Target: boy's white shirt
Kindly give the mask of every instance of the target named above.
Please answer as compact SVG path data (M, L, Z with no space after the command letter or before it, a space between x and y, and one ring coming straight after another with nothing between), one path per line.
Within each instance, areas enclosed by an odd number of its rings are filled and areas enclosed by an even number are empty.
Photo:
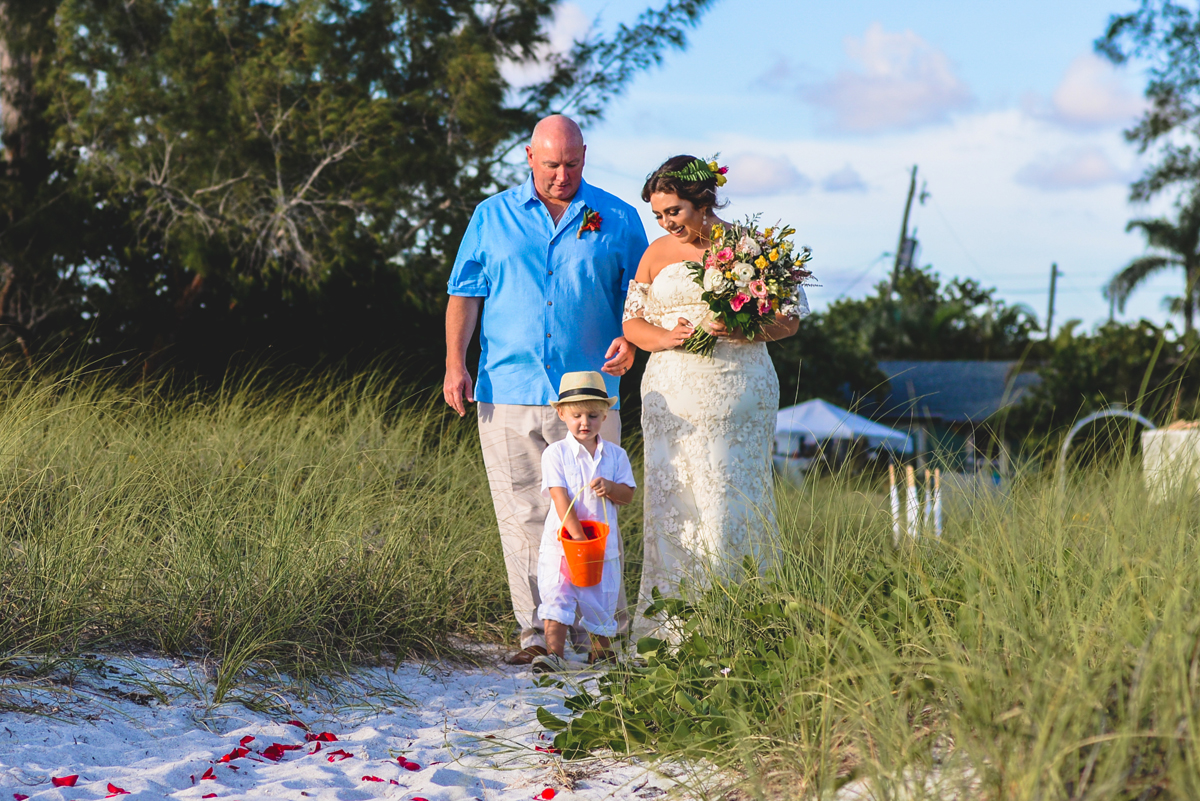
M599 437L595 455L589 454L582 443L569 434L566 438L548 446L542 455L542 495L548 498L552 487L565 488L569 498L575 498L581 487L588 487L593 479L599 477L632 487L636 486L628 456L622 448ZM609 533L605 553L605 560L618 559L620 534L617 522L617 506L610 501L597 497L589 487L580 493L573 509L579 519L605 522L606 504ZM561 556L564 550L556 537L562 524L554 504L551 503L544 528L540 551L545 554L548 550Z

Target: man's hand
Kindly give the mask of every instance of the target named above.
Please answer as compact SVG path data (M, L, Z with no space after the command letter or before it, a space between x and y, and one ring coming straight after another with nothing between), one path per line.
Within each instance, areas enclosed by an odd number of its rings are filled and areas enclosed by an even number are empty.
M474 403L473 386L472 378L465 367L448 368L444 378L443 392L445 401L462 417L466 415L466 403Z
M446 314L446 370L443 387L444 400L462 417L466 415L466 404L474 402L472 379L466 367L466 355L469 341L473 335L483 301L481 297L450 296L448 300Z
M636 348L623 336L613 340L605 355L606 361L602 367L602 371L611 375L620 376L626 373L633 364Z

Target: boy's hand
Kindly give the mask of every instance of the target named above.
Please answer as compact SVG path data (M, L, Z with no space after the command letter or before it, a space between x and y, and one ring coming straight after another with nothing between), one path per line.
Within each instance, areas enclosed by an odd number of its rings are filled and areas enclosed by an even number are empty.
M589 485L594 494L599 498L607 498L611 493L612 482L600 477L596 477Z

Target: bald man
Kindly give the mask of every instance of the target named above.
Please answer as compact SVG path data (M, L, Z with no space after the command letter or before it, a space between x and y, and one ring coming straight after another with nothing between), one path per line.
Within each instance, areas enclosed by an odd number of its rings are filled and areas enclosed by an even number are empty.
M635 348L622 337L621 317L626 291L648 242L635 210L614 196L586 183L582 178L586 149L579 126L567 117L556 115L539 121L525 150L531 174L524 184L488 198L477 206L460 246L449 283L446 322L447 353L444 400L461 415L476 401L483 456L496 512L521 648L508 661L524 665L546 652L536 575L538 548L549 505L541 490L540 455L548 444L567 437L567 428L550 406L564 372L602 370L610 397L618 397L620 378L633 363ZM482 309L481 354L475 385L466 365L466 351ZM610 442L620 443L620 414L609 414L600 433ZM618 618L622 631L628 631L627 604L622 586ZM585 651L586 633L576 627L574 637L577 649Z

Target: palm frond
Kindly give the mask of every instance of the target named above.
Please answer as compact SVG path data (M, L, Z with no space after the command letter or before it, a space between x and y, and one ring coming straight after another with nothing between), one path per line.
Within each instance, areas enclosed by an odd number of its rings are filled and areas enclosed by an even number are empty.
M1104 298L1115 300L1119 310L1123 312L1128 298L1138 285L1154 274L1169 267L1183 267L1183 261L1175 256L1149 255L1135 259L1114 275L1103 289Z

